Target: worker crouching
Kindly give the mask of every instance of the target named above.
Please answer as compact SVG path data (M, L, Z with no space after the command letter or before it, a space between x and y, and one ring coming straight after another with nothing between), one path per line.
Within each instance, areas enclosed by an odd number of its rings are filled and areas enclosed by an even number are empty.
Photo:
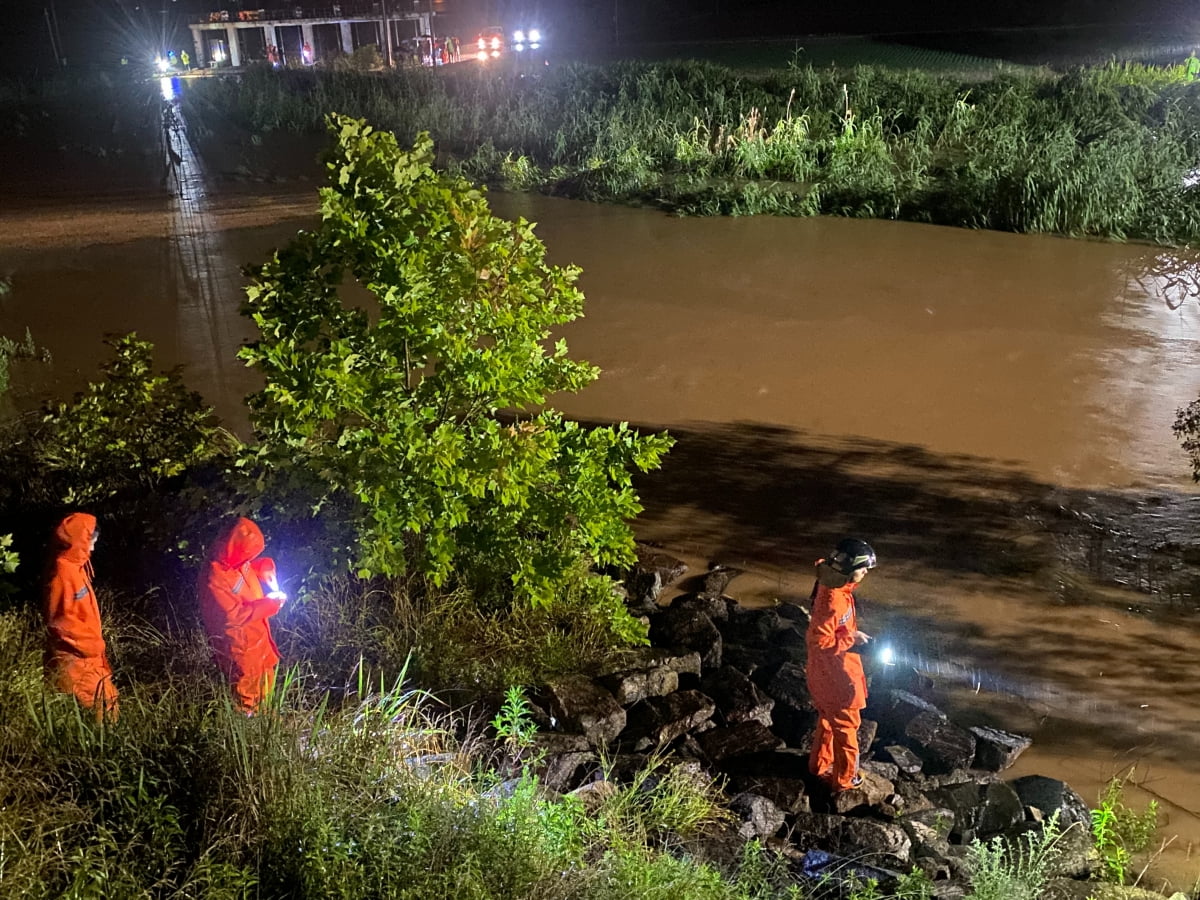
M806 635L808 688L819 716L809 761L810 771L827 783L834 793L849 789L860 784L858 731L867 698L866 680L861 658L854 648L867 643L871 637L858 629L854 590L876 563L875 552L861 540L847 539L840 542L828 558L817 562L817 577L812 596L812 613Z
M88 513L76 512L64 518L57 526L43 591L43 610L47 631L44 666L47 683L56 690L74 695L84 707L94 711L98 720L116 718L118 714L118 693L113 681L101 627L100 613L92 582L91 555L99 535L96 517Z
M216 542L199 580L200 611L216 663L230 683L237 705L248 714L253 714L273 690L279 655L268 620L279 611L286 599L279 589L274 560L260 556L266 544L260 528L248 518L239 518Z

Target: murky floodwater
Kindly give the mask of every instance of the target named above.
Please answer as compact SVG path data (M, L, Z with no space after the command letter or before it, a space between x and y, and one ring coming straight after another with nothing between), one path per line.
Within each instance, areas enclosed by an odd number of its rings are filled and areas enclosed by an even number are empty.
M881 565L864 586L864 625L939 672L957 716L1030 732L1036 741L1016 770L1064 777L1092 800L1105 779L1136 764L1136 780L1162 801L1176 840L1157 867L1187 887L1200 870L1189 849L1200 837L1200 624L1190 571L1154 569L1156 547L1197 544L1199 509L1186 460L1169 430L1177 409L1200 395L1200 303L1164 303L1162 278L1146 277L1146 248L867 221L816 219L672 219L658 213L526 196L495 196L497 211L535 220L555 262L583 265L588 317L566 331L574 352L605 370L599 383L558 405L582 419L671 427L680 442L664 470L645 479L642 536L701 564L714 559L747 568L730 592L758 604L807 596L810 562L845 532L868 537L880 553ZM0 303L0 330L11 335L27 328L54 353L53 387L78 388L104 355L99 334L133 330L156 343L162 364L179 363L225 419L241 424L240 400L256 383L233 355L250 330L238 315L240 266L257 260L312 220L312 187L256 188L206 193L197 161L182 141L169 202L29 208L0 217L0 273L12 270L14 291ZM1171 618L1131 616L1170 577Z

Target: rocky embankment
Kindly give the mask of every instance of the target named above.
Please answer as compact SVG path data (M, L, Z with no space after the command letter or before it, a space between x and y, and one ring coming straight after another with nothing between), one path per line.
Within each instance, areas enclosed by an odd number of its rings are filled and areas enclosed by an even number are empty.
M737 571L718 567L703 577L703 587L660 607L660 592L685 574L684 564L663 554L645 552L627 581L630 603L649 619L652 646L632 652L622 669L595 677L575 676L553 683L539 700L539 773L546 788L561 792L593 790L601 778L600 753L609 760L609 778L642 770L654 754L667 754L672 766L684 766L697 778L722 781L734 823L724 838L726 844L758 839L788 858L796 880L877 878L883 891L916 866L933 879L936 897L960 897L969 892L967 847L971 842L1036 834L1053 815L1063 830L1054 867L1053 895L1086 897L1102 886L1087 883L1098 863L1091 839L1089 807L1081 796L1063 781L1035 775L1005 781L1003 773L1032 742L1026 737L983 727L961 728L927 698L928 684L915 671L875 681L860 731L862 787L834 795L808 773L807 756L816 714L807 691L804 666L807 610L794 604L762 609L742 608L726 591Z

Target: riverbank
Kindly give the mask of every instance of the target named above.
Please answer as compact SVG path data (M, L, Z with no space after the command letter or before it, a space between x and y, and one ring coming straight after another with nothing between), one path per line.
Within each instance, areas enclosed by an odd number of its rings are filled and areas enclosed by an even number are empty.
M1024 630L1005 639L1002 664L1017 658L1045 600L1046 571L1012 566L1022 526L1010 494L982 503L979 487L1027 484L1008 470L1032 466L1050 485L1057 475L1078 483L1080 492L1061 497L1071 509L1103 483L1139 478L1170 485L1169 438L1137 442L1108 417L1075 419L1072 406L1095 413L1099 403L1071 401L1048 409L1046 398L1075 396L1047 385L1101 386L1110 413L1129 373L1128 426L1152 433L1157 408L1172 406L1163 386L1187 387L1167 373L1188 342L1160 324L1145 296L1119 304L1130 327L1128 346L1095 323L1113 303L1106 278L1123 248L862 222L796 221L819 264L798 271L781 263L801 231L775 234L776 222L682 221L647 212L519 197L495 198L539 222L557 254L586 264L591 331L575 331L570 341L610 372L575 414L610 420L634 409L648 421L706 415L743 420L747 413L790 424L789 431L732 424L686 435L662 490L650 489L643 535L683 543L710 558L729 551L771 563L777 579L802 594L810 584L792 579L820 551L817 527L869 529L889 548L889 569L878 573L879 595L949 614L941 623L976 638L971 653L982 659L994 636L977 612L1017 595L1010 619ZM77 348L55 354L62 366L91 368L82 348L117 319L147 323L175 345L168 362L186 362L192 372L218 363L240 378L248 374L218 350L237 348L238 269L308 224L305 203L252 195L218 200L199 232L193 207L186 216L121 220L139 240L121 242L122 227L111 228L113 243L96 244L89 229L79 230L58 258L27 249L6 316L45 316L46 333ZM872 404L853 433L820 448L833 420L806 396L826 395L796 352L808 334L841 332L866 322L876 331L862 330L859 401ZM1037 397L1020 435L973 401L981 383L962 377L961 360L1003 360L1002 348L1019 353L1034 393L1014 383L1012 398ZM1038 640L1045 656L1021 661L1037 676L1039 661L1071 663L1059 650L1084 630L1095 660L1108 653L1102 627L1086 615L1094 586L1076 581L1060 620ZM904 359L945 360L935 349L999 329L998 338L965 348L948 379L931 370L916 380L912 398L879 373L896 370L886 347L904 347ZM1148 665L1136 640L1118 654L1139 664L1105 683L1108 699L1129 704L1141 689L1123 679L1135 672L1171 672L1192 638L1180 628L1179 642ZM1072 784L1082 765L1100 767L1114 752L1074 743L1059 764ZM61 336L54 327L65 304L75 311L81 334ZM993 403L1016 370L1003 367L983 382ZM960 285L994 285L1002 303L980 303ZM996 461L1032 444L1046 453L995 470ZM866 488L871 520L828 517L861 503ZM921 402L933 384L935 394L958 385L962 392L944 406ZM1141 762L1144 737L1135 727L1115 769L1122 768L1127 750ZM1072 291L1057 282L1035 295L1036 280L1065 269ZM1041 322L1054 353L1041 353L1041 340L1015 342ZM1044 561L1047 548L1037 539L1015 556ZM249 388L233 378L223 402L236 405ZM1035 279L1014 283L1011 273L1034 259ZM927 449L896 437L899 427L916 428ZM969 535L972 554L952 553L955 535ZM880 270L892 275L871 294L861 289ZM899 261L927 258L937 265L908 272ZM861 431L872 424L892 440L864 441ZM88 285L89 305L70 305L78 284ZM1137 371L1097 364L1131 359L1143 360ZM1194 783L1182 767L1166 777L1171 785ZM970 577L945 581L954 563L968 566ZM998 311L1000 322L971 318L982 307ZM864 299L851 305L826 303L844 292ZM961 455L963 440L977 441L982 455ZM1056 733L1068 739L1078 724L1066 719ZM1114 605L1141 594L1117 591ZM944 282L930 276L939 270L956 273ZM1186 513L1170 523L1189 531ZM1076 563L1086 573L1090 564L1085 552ZM1083 549L1092 527L1082 520ZM871 384L893 385L877 397ZM1089 299L1082 308L1063 297ZM1039 359L1059 361L1038 370ZM1060 429L1040 431L1060 418Z
M519 68L464 67L452 72L404 71L382 74L250 71L238 79L209 80L184 93L187 116L203 137L234 136L253 144L272 132L297 135L319 132L329 111L361 116L409 141L420 130L430 131L445 164L487 184L584 199L648 205L685 215L835 215L906 220L976 228L1184 244L1200 236L1200 205L1187 180L1198 152L1199 87L1185 82L1179 69L1120 64L1062 73L999 70L985 79L867 68L819 70L804 66L753 74L696 62L624 63L595 66L568 64L530 73Z

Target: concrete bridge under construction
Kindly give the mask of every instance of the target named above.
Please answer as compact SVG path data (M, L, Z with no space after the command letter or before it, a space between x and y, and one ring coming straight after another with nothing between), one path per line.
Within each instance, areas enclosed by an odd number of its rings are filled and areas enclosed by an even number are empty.
M434 39L434 1L430 0L346 0L321 7L294 6L288 8L210 12L189 24L200 67L238 67L264 59L281 62L293 61L308 64L372 44L377 46L389 65L393 65L395 48L408 43L415 48Z

